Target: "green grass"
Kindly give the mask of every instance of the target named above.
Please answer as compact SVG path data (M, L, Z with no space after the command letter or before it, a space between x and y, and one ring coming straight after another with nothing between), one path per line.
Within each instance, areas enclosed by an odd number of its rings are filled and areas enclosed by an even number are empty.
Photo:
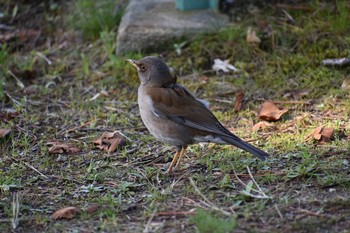
M116 31L117 25L119 25L123 12L123 4L119 3L123 1L103 0L104 1L83 0L79 0L74 2L73 13L73 18L69 19L69 23L71 23L79 30L81 30L85 38L95 40L100 37L100 33L104 31L108 32L112 31Z
M8 61L9 59L9 53L6 45L2 44L0 48L0 64L2 64L2 68L0 70L0 99L1 101L4 97L4 78L7 72Z
M196 210L196 214L195 216L191 218L191 222L194 223L199 233L228 233L233 231L236 225L234 219L226 219L219 217L217 217L208 212L203 210L204 209L198 209Z

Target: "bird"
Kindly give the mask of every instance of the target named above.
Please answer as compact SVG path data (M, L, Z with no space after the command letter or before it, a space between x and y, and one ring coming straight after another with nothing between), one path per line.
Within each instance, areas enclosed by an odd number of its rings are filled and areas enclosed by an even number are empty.
M218 144L230 144L248 152L257 157L263 161L269 156L269 154L244 141L224 127L209 109L205 101L198 99L186 88L177 82L177 76L171 74L169 67L159 58L152 56L148 56L139 60L127 59L137 70L138 75L140 82L138 89L138 104L141 118L144 124L151 134L158 140L162 142L176 147L176 152L167 171L168 175L172 173L174 168L179 169L180 163L189 145L204 142L210 142Z

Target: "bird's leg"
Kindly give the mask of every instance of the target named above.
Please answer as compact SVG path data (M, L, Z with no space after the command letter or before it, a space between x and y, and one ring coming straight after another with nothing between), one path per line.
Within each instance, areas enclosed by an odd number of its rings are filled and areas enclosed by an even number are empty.
M176 152L175 156L174 156L169 168L168 167L167 173L171 174L172 172L173 166L174 168L175 163L177 160L180 154L181 151L182 153L183 147L177 146L176 148Z
M182 148L182 149L176 165L175 168L176 169L178 169L180 165L180 163L186 151L188 146L187 145L183 147Z

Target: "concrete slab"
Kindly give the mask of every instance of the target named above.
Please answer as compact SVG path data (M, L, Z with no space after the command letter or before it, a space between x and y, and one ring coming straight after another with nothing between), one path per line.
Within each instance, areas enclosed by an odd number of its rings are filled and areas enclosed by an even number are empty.
M160 45L179 37L189 36L203 32L216 31L225 26L229 21L229 17L212 10L180 11L175 9L175 0L130 0L130 2L126 9L118 30L116 51L119 56L129 51L149 51L155 49Z

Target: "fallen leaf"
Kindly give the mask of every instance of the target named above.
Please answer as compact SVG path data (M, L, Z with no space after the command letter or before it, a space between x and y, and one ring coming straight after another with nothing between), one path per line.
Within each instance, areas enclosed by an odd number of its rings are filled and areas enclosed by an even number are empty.
M17 42L21 42L21 44L25 44L24 43L29 41L33 41L39 37L41 33L41 31L34 30L30 29L26 30L18 30L7 32L2 32L0 36L0 42L3 43Z
M11 129L0 129L0 138L3 138L8 135L11 131Z
M284 94L283 96L284 98L293 99L301 99L309 95L310 91L311 90L292 90L294 91L289 91Z
M309 134L306 138L311 138L315 139L321 143L329 142L332 137L334 132L334 129L332 128L322 126L318 126L320 127L315 128L310 135Z
M282 115L287 112L288 112L288 109L284 109L280 110L273 102L269 101L265 101L262 105L262 106L259 112L259 118L263 120L270 121L275 121L279 120Z
M250 27L249 26L247 30L246 41L249 43L255 43L259 44L261 41L261 39L256 35L256 31L254 30Z
M95 212L101 208L101 206L99 205L90 205L92 206L88 206L85 211L89 214L91 214Z
M52 154L60 154L64 153L73 154L79 153L81 150L81 149L73 145L68 143L64 143L59 141L53 141L51 142L47 142L46 145L51 146L49 149L49 153Z
M258 129L263 129L275 126L273 124L266 121L261 121L259 122L252 127L252 130L255 131L260 130Z
M234 71L238 71L238 69L232 65L230 63L229 65L229 60L225 60L223 61L220 59L215 59L213 64L212 69L216 71L222 71L226 73L230 71L230 70Z
M94 140L93 141L94 144L97 144L97 148L108 152L109 153L114 152L117 148L118 146L121 147L125 145L126 144L126 140L125 139L119 132L115 131L116 132L106 132L104 133L99 137Z
M236 95L234 110L236 112L240 111L240 109L241 109L244 97L244 93L243 91L239 91Z
M9 108L1 110L0 113L0 122L5 120L9 120L14 118L18 116L19 116L19 112L16 111L16 110Z
M344 80L341 86L341 89L344 90L350 91L350 79L344 79Z
M79 210L75 207L71 206L70 207L66 207L58 210L54 212L51 216L54 220L61 219L71 219L75 217L78 211Z
M29 29L27 30L20 30L18 33L19 40L23 43L28 42L26 41L34 40L34 39L39 37L41 33L41 31Z

